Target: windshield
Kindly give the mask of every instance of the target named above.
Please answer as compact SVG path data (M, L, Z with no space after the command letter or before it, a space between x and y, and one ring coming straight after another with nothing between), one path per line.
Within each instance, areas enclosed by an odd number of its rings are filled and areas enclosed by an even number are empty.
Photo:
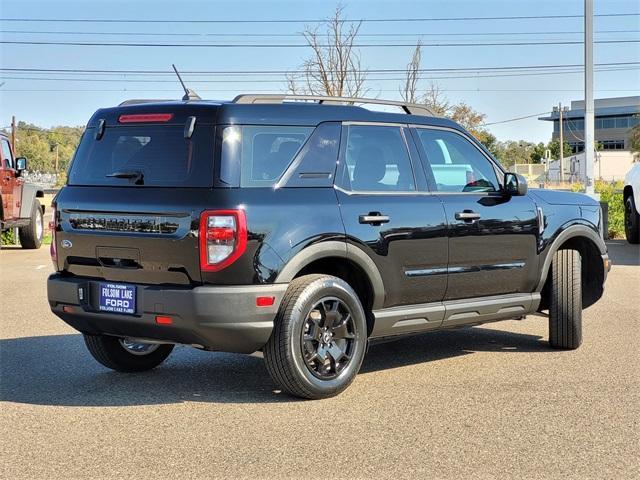
M69 174L69 185L110 186L135 186L206 187L212 186L213 159L213 126L198 126L190 139L184 137L184 126L168 126L138 125L106 128L101 139L95 140L95 129L88 129L83 136L74 158Z

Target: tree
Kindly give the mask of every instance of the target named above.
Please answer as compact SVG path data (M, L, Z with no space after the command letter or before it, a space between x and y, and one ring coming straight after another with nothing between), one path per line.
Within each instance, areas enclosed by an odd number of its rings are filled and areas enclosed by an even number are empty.
M51 172L55 171L56 150L58 158L58 171L66 170L72 158L84 129L83 127L74 127L60 126L49 129L44 129L25 122L19 122L17 126L16 145L16 155L28 158L28 167L29 171Z
M418 83L420 79L421 51L422 42L418 41L411 60L407 66L405 74L405 83L400 90L400 94L403 100L408 103L418 103L419 99L417 93Z
M558 139L550 141L547 147L551 152L551 159L560 159L560 143ZM566 142L564 142L564 146L563 151L565 157L573 155L573 151L570 145Z
M302 73L301 77L289 74L287 80L289 91L294 94L299 93L318 95L357 97L363 95L365 90L366 73L362 68L359 53L353 48L362 22L346 22L343 17L343 6L338 6L331 18L326 19L324 23L313 29L306 27L302 34L314 53L301 66ZM320 31L320 26L324 26L324 32Z
M443 116L447 116L450 114L452 107L445 95L438 85L434 82L430 82L421 99L422 102L433 112L437 115Z
M634 156L637 160L640 156L640 124L636 124L631 130L629 139L630 145L630 149L634 154Z

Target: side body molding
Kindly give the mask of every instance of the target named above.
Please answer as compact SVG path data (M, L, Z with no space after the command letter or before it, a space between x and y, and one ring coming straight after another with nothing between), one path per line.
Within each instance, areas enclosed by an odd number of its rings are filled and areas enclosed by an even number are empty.
M345 242L335 241L326 241L311 245L305 248L288 261L275 280L275 283L287 283L293 280L297 273L312 262L323 258L334 257L342 258L350 260L357 264L364 272L368 277L372 287L374 299L373 300L373 309L377 309L382 308L384 301L384 285L381 276L374 263L362 250L355 246L349 245Z

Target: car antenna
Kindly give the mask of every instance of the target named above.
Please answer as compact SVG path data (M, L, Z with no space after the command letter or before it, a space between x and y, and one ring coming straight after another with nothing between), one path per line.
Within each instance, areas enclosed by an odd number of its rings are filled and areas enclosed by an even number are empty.
M172 66L185 92L185 94L182 98L183 101L197 100L201 100L201 97L191 89L187 88L182 79L174 63Z

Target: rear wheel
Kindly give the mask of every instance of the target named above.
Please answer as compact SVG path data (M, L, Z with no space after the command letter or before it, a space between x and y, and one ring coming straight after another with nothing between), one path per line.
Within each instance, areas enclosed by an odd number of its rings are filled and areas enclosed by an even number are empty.
M581 279L581 257L577 250L566 249L557 251L554 256L552 263L552 272L551 293L549 315L549 341L552 348L565 349L577 349L582 342L582 302Z
M155 344L135 342L129 339L103 335L85 335L84 336L85 343L92 356L100 363L106 367L121 372L139 372L149 370L161 364L169 355L175 346L171 344Z
M625 235L628 242L632 244L636 244L640 243L640 214L637 210L634 200L633 195L629 195L625 201L624 221L625 225Z
M44 229L42 209L39 201L34 199L32 207L29 225L19 228L19 237L22 248L29 249L36 249L40 248L43 239Z
M336 277L325 275L308 275L296 279L291 283L284 297L270 338L264 349L264 356L267 368L274 381L285 391L297 397L316 399L334 396L346 389L356 376L363 361L367 339L365 314L356 294L346 282Z

